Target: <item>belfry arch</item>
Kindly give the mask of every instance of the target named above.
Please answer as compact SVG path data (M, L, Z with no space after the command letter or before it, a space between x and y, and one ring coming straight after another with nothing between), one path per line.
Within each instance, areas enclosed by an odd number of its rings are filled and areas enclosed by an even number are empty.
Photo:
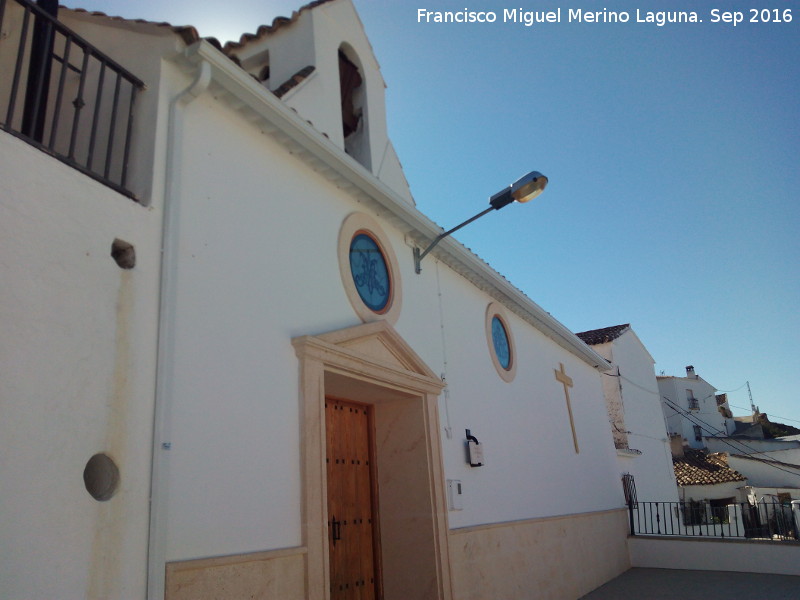
M354 49L348 43L342 43L338 50L338 58L343 139L345 152L370 171L372 166L369 132L367 85L365 71L359 58Z

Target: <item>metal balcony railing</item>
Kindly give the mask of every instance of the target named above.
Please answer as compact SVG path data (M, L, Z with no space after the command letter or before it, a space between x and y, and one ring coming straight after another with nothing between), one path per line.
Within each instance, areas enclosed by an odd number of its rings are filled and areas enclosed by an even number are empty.
M143 82L64 25L46 10L26 0L0 0L0 127L97 180L132 198L134 194L128 188L128 171L136 95L144 86ZM53 0L50 10L54 13L58 8Z
M777 541L800 541L800 506L774 501L763 501L753 504L747 502L719 505L706 501L689 502L632 502L628 504L630 535L645 535L753 539Z

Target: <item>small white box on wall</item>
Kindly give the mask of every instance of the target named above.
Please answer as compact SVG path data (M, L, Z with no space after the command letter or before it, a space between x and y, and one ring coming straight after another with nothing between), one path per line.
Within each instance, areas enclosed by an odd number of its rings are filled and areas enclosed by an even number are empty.
M449 510L462 510L462 487L461 480L448 480L448 494Z

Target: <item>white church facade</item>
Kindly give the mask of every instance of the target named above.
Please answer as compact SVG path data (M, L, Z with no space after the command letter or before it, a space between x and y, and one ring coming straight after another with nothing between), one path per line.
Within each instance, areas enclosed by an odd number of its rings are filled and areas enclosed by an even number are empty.
M623 489L603 398L603 375L610 363L453 238L444 238L415 271L414 248L425 248L442 230L417 210L386 130L383 78L351 0L317 1L224 49L186 29L60 8L50 51L59 57L46 75L41 107L28 112L31 42L22 32L44 17L23 0L7 1L0 40L0 219L2 359L0 586L4 598L413 598L418 599L577 598L629 568ZM84 51L89 43L107 55L102 63Z

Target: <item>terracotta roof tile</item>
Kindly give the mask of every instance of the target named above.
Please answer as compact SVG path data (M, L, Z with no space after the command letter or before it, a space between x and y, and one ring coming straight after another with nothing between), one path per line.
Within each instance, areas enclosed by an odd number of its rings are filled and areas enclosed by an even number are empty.
M315 69L314 65L310 65L305 67L296 73L288 80L275 89L273 93L279 98L283 96L307 78Z
M700 450L686 449L683 457L673 457L673 467L678 486L697 485L708 485L747 480L744 476L729 467L727 461L727 455L723 453L710 453Z
M78 13L84 13L96 17L103 18L115 21L129 22L155 26L158 27L168 28L180 36L187 45L189 45L201 39L196 29L192 25L176 26L166 22L156 22L143 19L130 19L118 16L112 16L99 11L91 11L81 8L72 8L61 5L58 7ZM215 38L206 38L212 43L221 49L221 46Z
M616 339L630 328L630 324L625 324L582 332L575 334L588 345L594 345L606 343Z
M334 0L316 0L301 7L292 13L290 18L282 16L275 17L270 25L261 25L255 33L246 33L241 35L238 42L227 42L222 50L227 54L243 47L250 42L254 41L261 38L295 22L304 11L309 10Z

